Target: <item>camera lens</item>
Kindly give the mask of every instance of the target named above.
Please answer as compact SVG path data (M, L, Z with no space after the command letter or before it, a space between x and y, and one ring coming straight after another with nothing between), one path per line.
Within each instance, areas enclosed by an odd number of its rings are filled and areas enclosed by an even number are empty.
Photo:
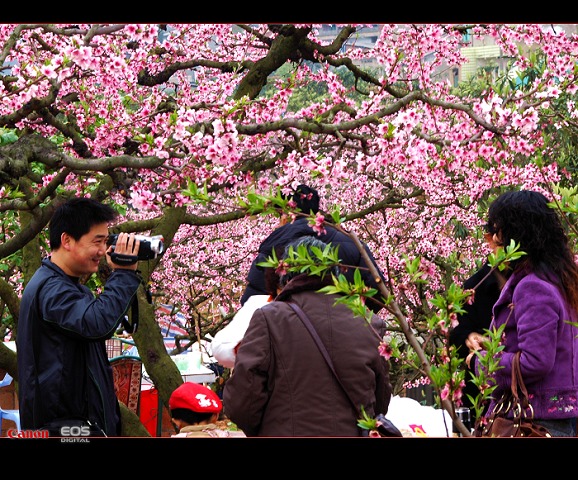
M138 255L139 260L155 259L157 255L163 254L164 248L163 237L160 235L150 237L148 236L136 235L134 238L140 240L140 243Z

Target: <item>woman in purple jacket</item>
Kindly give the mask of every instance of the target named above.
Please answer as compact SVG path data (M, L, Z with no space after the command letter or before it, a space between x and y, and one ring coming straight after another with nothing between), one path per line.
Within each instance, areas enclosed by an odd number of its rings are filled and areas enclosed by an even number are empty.
M487 229L499 246L508 246L513 239L526 254L509 264L505 272L508 278L493 309L494 316L490 330L506 324L502 340L505 348L500 354L500 368L492 376L497 386L487 411L491 412L495 402L510 385L512 359L517 351L521 351L521 372L529 394L536 422L548 428L553 436L576 436L576 418L578 414L578 329L569 322L578 322L578 268L566 234L557 212L548 205L548 200L543 194L533 191L510 191L499 196L489 207ZM481 356L485 354L484 343L487 339L478 333L472 333L466 343L471 351L466 360L478 373L481 366L473 351L480 350Z

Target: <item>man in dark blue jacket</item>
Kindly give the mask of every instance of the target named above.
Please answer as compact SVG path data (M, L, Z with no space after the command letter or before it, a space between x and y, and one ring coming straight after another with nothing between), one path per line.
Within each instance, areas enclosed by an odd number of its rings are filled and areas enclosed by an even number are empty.
M326 244L330 243L334 247L338 246L338 254L342 264L357 267L361 267L360 272L366 286L377 289L377 285L358 249L350 237L329 225L324 225L325 233L318 235L308 224L308 218L299 216L294 222L284 224L272 232L260 245L257 256L253 261L247 277L247 286L241 298L241 306L251 296L257 294L264 295L268 294L265 287L264 272L263 268L258 266L258 263L266 261L267 257L271 256L274 247L284 247L289 243L303 236L314 236ZM318 213L320 204L318 192L314 188L301 184L295 190L292 199L296 204L298 209L306 215ZM381 276L381 282L385 281L382 272L376 264L373 256L367 245L363 244L365 250ZM383 307L369 298L366 305L376 314ZM351 283L353 279L355 268L346 269L342 268L342 272ZM381 298L379 293L374 297Z
M111 257L113 247L107 245L109 222L116 218L117 212L110 207L89 198L73 198L56 209L50 223L50 237L51 257L44 259L23 292L17 333L18 395L22 430L46 430L52 435L66 435L72 425L81 436L86 430L78 430L77 420L87 420L96 426L101 435L112 436L120 435L120 409L114 389L112 371L106 351L105 339L111 338L121 323L135 296L142 279L136 272L139 242L132 234L119 233L114 250L115 262ZM112 271L101 294L96 297L82 281L97 271L102 258L106 255Z

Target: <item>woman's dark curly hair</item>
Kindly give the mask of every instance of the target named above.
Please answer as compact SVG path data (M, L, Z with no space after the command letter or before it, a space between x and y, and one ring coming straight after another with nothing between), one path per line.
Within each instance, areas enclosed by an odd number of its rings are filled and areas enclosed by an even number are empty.
M508 246L512 240L520 245L520 250L527 253L519 259L511 262L512 271L526 268L545 278L552 280L557 279L568 300L578 310L578 266L575 261L573 253L569 245L568 238L561 221L556 211L548 205L549 201L542 193L527 190L504 192L490 204L488 215L488 223L486 228L489 233L501 232L500 239L503 247Z

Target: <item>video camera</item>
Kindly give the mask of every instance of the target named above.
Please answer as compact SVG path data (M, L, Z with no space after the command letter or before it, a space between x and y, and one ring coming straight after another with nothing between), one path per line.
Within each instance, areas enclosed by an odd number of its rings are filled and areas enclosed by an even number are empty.
M138 239L140 242L138 254L138 260L144 260L153 259L164 252L164 244L162 235L151 236L139 235L135 235L135 239ZM107 245L113 246L113 252L118 238L118 234L114 234L108 236Z

